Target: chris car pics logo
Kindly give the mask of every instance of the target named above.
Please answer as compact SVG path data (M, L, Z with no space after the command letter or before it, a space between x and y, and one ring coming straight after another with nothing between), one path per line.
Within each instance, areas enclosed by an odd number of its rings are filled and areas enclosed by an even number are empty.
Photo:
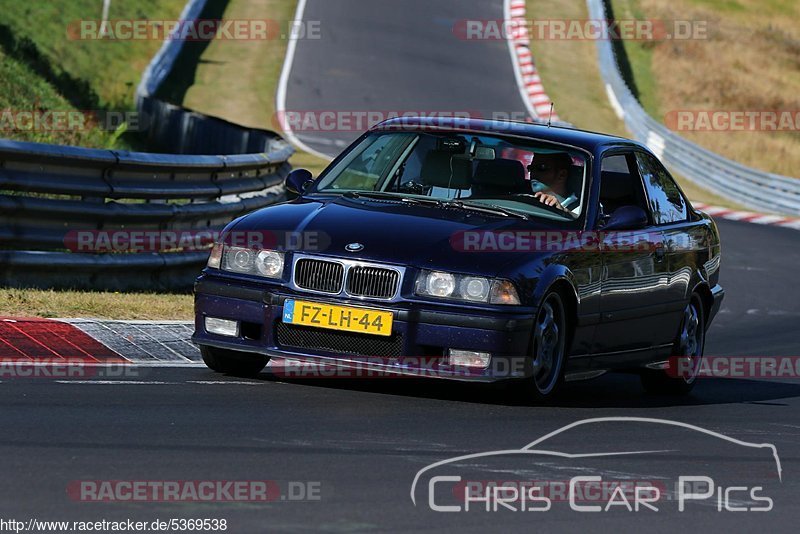
M630 512L651 513L666 509L682 512L700 508L726 512L769 512L775 507L772 483L782 484L782 469L776 447L770 443L751 443L691 424L671 420L635 417L606 417L580 420L555 430L519 449L487 451L450 458L430 464L416 472L410 494L413 506L425 506L436 512L546 512L560 507L579 513ZM573 433L590 428L594 435L602 435L604 425L644 424L651 428L638 435L637 442L646 442L653 435L654 448L629 450L561 452L556 438L574 448L596 441L574 438ZM760 459L765 466L756 479L736 479L738 473L720 465L720 473L713 472L713 462L692 460L692 456L698 452L688 445L684 451L679 444L708 439L705 455L716 447L730 448L738 454L744 454L749 464ZM682 439L657 440L657 431L673 432L686 432ZM636 459L636 477L624 471ZM670 455L678 455L682 462L664 461ZM593 462L611 463L611 467L592 467ZM475 471L488 473L488 476L474 476ZM577 472L574 476L562 476L571 470ZM648 474L648 465L652 465L653 474Z

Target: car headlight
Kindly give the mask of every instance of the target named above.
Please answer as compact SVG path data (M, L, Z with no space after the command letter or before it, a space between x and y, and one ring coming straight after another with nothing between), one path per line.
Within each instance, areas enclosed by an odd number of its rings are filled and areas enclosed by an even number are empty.
M258 272L263 276L271 278L277 278L282 275L284 262L283 254L272 250L261 250L256 256L255 261L255 265Z
M443 272L431 272L425 277L424 292L429 295L440 297L451 297L456 287L455 278L452 274Z
M417 295L485 303L515 305L521 304L515 287L510 281L469 275L462 275L439 271L430 271L422 270L417 277L414 291Z
M256 250L248 248L228 246L217 243L212 250L208 263L208 267L217 268L228 271L259 276L269 278L279 278L283 275L284 261L284 253L271 250Z

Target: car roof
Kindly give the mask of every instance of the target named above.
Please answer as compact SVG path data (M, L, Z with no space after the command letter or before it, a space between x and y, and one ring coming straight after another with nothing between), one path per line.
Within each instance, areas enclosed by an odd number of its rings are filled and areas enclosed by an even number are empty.
M451 117L399 117L386 120L372 127L370 131L383 130L418 130L471 131L521 136L575 146L595 154L599 150L610 146L630 145L650 151L638 142L617 136L582 130L555 124L550 126L540 123L515 121L495 120Z

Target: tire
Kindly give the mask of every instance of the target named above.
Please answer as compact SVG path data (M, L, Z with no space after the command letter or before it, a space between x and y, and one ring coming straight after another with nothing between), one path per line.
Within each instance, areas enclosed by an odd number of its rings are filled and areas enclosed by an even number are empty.
M205 346L200 346L201 352L204 363L213 371L240 377L253 377L259 374L264 368L270 359L267 356Z
M552 291L546 294L537 312L531 337L530 352L527 357L526 364L529 368L530 375L516 386L516 392L523 400L540 404L548 402L555 398L563 383L564 369L567 354L569 326L562 297L558 292Z
M679 357L690 358L692 371L685 376L672 376L664 370L646 370L641 375L641 381L644 388L649 394L686 395L692 390L696 382L697 374L703 356L706 324L705 319L705 312L700 295L693 294L684 311L683 318L674 342L671 355Z

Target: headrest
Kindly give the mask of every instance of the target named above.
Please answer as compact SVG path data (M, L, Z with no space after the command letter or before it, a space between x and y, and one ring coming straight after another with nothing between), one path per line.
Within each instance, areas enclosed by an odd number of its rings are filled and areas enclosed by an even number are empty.
M584 167L582 166L570 165L568 169L567 186L567 191L576 195L576 196L580 196L581 191L582 191L584 175Z
M526 171L524 166L519 160L505 159L496 159L492 160L480 160L477 166L474 179L474 183L484 185L490 185L500 187L513 187L525 182Z
M605 171L601 171L601 185L600 198L607 200L625 199L635 197L632 178L630 174L617 172Z
M428 152L423 161L420 172L420 179L424 185L457 189L469 189L471 185L471 179L472 169L471 162L466 158L453 156L452 154L446 152L433 150Z

